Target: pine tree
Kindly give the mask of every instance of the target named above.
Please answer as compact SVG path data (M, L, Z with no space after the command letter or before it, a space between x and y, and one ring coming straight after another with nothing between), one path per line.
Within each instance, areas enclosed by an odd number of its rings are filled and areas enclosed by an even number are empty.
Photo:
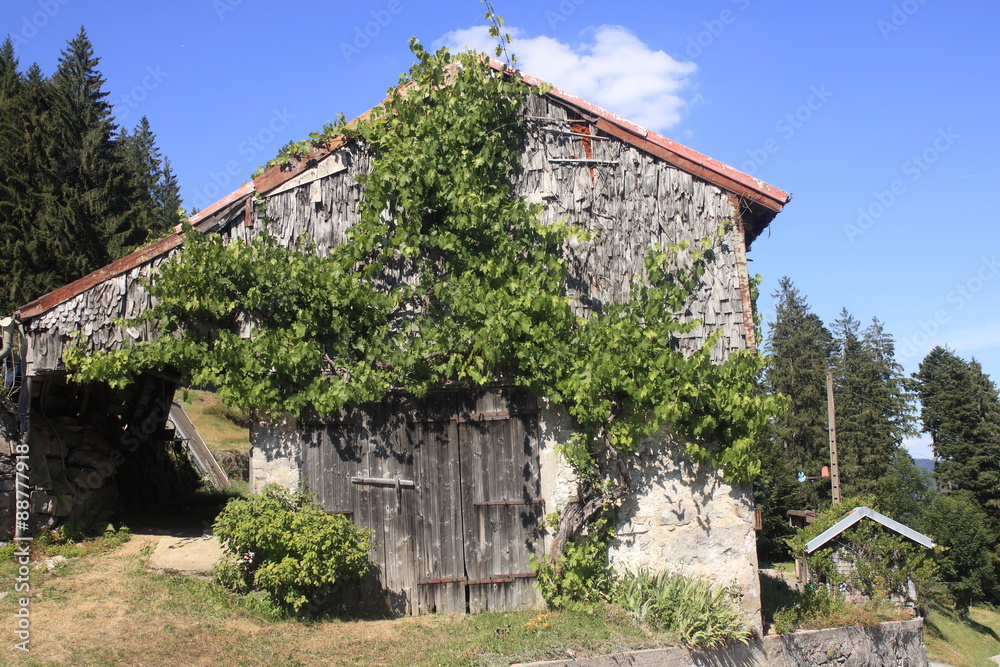
M59 207L50 221L53 225L50 231L59 258L64 262L62 273L67 281L91 271L108 262L115 252L128 207L127 202L132 198L124 169L113 141L116 130L104 86L105 80L96 68L99 62L82 27L79 33L61 54L58 67L52 78L56 111L55 140L60 149L60 188Z
M844 309L835 324L838 347L835 366L835 385L838 450L842 488L845 495L879 493L882 479L888 475L901 450L904 438L911 433L913 419L909 408L910 394L906 391L902 368L895 360L893 340L876 318L862 333L858 321Z
M47 79L35 63L21 75L10 38L0 48L0 267L6 280L0 293L0 308L6 312L94 270L146 242L159 237L178 222L179 195L176 178L160 155L146 119L137 130L135 146L128 134L118 135L92 46L83 28L62 52L56 73Z
M771 361L766 373L766 384L771 393L781 393L792 399L787 413L775 423L774 438L785 458L792 462L797 470L815 476L829 460L826 394L826 377L833 348L832 336L819 317L811 312L805 299L794 286L789 278L783 277L779 282L779 291L774 294L778 301L775 321L768 344Z
M0 306L5 312L60 284L47 239L36 231L39 221L44 221L57 197L58 175L53 167L57 150L50 140L53 122L51 85L43 76L37 64L33 64L23 76L16 73L17 62L9 39L0 50L0 69L3 73L0 94L0 254L5 281L0 296Z
M175 173L173 172L169 158L164 157L162 172L156 190L156 197L160 208L158 224L151 228L150 239L168 234L173 231L175 227L187 219L183 214L182 202L179 184Z
M24 131L21 110L24 82L18 70L18 62L14 52L12 40L9 36L0 48L0 253L10 261L14 243L21 233L20 216L22 204L19 200L22 196L20 187L24 142L21 135ZM13 289L14 282L8 268L3 290L0 294L0 307L7 305Z
M992 519L995 525L1000 525L1000 400L996 386L975 360L967 361L945 348L935 347L922 361L914 377L918 383L923 431L931 435L934 451L936 480L943 490L968 490Z
M777 557L782 554L768 551L786 551L780 539L789 533L786 512L791 509L818 509L830 502L829 485L819 481L797 482L797 472L816 477L829 461L826 394L826 377L833 348L832 336L819 317L812 313L808 304L788 277L783 277L774 296L777 300L775 323L771 329L767 348L771 359L764 378L768 392L782 394L790 398L789 410L773 423L770 441L762 446L763 471L754 488L755 500L763 512L764 528L761 537L761 552L763 557Z
M179 205L179 191L176 180L168 164L162 159L147 117L143 116L131 135L124 129L116 141L129 181L129 187L135 195L131 198L132 206L125 218L125 222L117 232L109 245L110 254L116 258L160 237L177 224L177 209Z

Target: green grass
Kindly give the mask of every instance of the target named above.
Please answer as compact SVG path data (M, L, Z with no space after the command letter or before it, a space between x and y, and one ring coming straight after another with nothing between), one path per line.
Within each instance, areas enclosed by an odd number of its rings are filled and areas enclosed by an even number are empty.
M188 389L178 391L177 398L209 448L214 452L227 450L245 453L249 451L249 419L245 413L226 407L214 392Z
M925 636L928 658L958 667L994 667L995 663L989 660L990 656L1000 655L1000 611L982 606L976 606L972 608L968 619L962 619L953 611L937 604L931 604L925 619Z

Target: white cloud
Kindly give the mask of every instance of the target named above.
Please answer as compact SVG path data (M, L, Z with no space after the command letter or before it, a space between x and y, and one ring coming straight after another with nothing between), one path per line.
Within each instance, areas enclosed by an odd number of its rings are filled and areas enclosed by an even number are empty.
M522 31L512 26L505 30L515 38L510 50L517 54L518 66L525 72L555 85L650 129L661 131L678 124L687 102L680 94L690 85L690 77L696 70L696 63L678 61L665 52L653 50L623 26L604 25L588 31L592 40L572 46L547 36L521 37ZM446 46L452 50L470 48L493 55L496 43L484 25L450 32L435 43L435 47Z

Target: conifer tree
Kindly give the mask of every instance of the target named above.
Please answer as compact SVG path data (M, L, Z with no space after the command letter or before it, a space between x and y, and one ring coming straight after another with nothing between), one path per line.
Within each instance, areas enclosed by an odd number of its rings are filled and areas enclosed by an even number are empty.
M1000 523L1000 400L996 386L975 360L966 361L948 349L936 347L923 359L915 375L920 399L923 431L931 435L934 452L936 481L944 491L968 490L994 523L994 531Z
M180 189L176 174L173 172L169 158L164 157L162 172L156 190L156 198L159 205L159 222L151 230L150 236L162 236L169 233L187 218L183 216L182 200L180 194Z
M46 236L36 232L39 223L44 222L57 197L58 175L54 167L55 146L50 140L53 122L51 85L43 76L37 64L33 64L24 75L17 74L17 61L9 38L0 51L0 164L0 251L4 280L3 288L0 292L0 304L5 312L60 283L55 263L50 260L51 248Z
M82 27L79 33L61 54L58 67L52 78L55 104L54 138L58 147L60 182L58 207L49 220L51 239L63 264L62 272L67 281L84 274L108 262L115 253L109 251L109 244L116 250L126 223L124 219L130 195L126 174L113 140L116 129L104 88L105 80L96 68L99 62Z
M788 277L783 277L774 296L777 300L775 321L770 333L767 349L771 359L764 378L768 392L785 394L791 400L788 410L773 422L770 442L762 447L763 471L755 486L755 500L763 512L764 530L761 536L761 552L763 557L776 557L781 554L767 552L786 550L779 539L789 533L786 513L790 509L817 509L829 503L829 484L819 481L797 482L797 472L816 477L829 460L826 396L826 377L833 348L833 337Z
M768 346L771 362L766 374L766 385L772 393L782 393L791 398L791 407L775 424L774 436L786 458L793 462L795 467L809 475L819 474L819 470L828 459L828 432L826 420L826 377L833 349L832 336L819 317L812 313L808 304L789 278L783 277L779 282L779 290L774 295L778 300L775 323L772 330Z
M123 130L117 142L129 181L129 187L135 195L130 200L132 205L121 228L109 248L113 257L118 257L159 237L172 229L180 221L176 210L180 207L179 187L168 162L162 159L147 117L143 116L132 133Z
M0 308L4 313L94 270L167 231L178 222L179 194L176 178L157 150L154 136L145 118L134 135L118 135L94 50L83 28L68 44L51 79L44 76L36 63L21 75L10 38L0 48L0 265L5 281L0 292Z
M846 495L877 493L880 489L881 480L888 475L903 448L903 440L912 430L913 420L909 406L910 394L906 391L902 368L895 360L893 340L876 318L862 333L858 322L845 308L834 325L838 348L835 357L835 395L838 450L842 489Z

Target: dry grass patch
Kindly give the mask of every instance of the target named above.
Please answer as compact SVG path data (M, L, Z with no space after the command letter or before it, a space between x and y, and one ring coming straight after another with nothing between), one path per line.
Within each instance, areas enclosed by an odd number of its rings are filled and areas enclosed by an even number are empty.
M176 397L209 448L214 452L227 450L245 453L249 452L249 418L243 412L229 408L223 404L215 393L207 391L189 389L178 391Z
M928 658L957 667L978 667L982 665L993 665L989 657L1000 654L1000 613L995 609L982 606L972 607L968 618L962 618L955 612L937 604L932 604L925 620L925 638Z
M17 662L32 665L313 665L438 665L454 667L473 665L508 665L512 661L578 656L671 645L673 638L666 633L653 633L636 626L629 614L612 607L586 612L557 612L539 619L539 612L461 616L430 616L384 620L335 620L307 623L281 618L254 599L237 597L206 581L146 572L145 567L157 537L138 535L116 552L70 559L56 571L32 570L31 653ZM16 605L12 592L0 602L0 613L9 617Z

